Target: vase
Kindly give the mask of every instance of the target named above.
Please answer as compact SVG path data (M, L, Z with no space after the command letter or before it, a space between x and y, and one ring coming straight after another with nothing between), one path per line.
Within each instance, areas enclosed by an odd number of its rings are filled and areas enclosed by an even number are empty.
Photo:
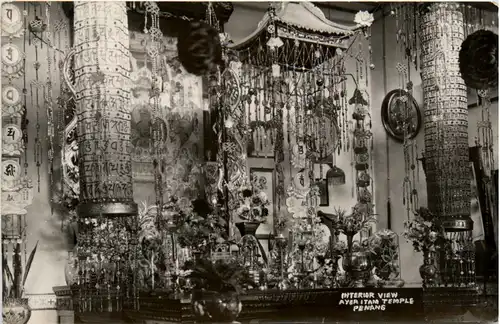
M235 223L235 225L238 229L239 230L242 237L246 235L250 235L255 236L256 232L258 228L261 224L261 222L237 222L239 223Z
M372 267L369 253L361 251L357 252L348 252L345 256L343 260L343 267L345 271L349 276L353 283L356 288L364 288L365 286L364 281L369 278L370 271Z
M73 251L68 251L68 256L65 267L64 272L65 270L65 277L66 285L71 287L77 283L78 275L78 269L77 258L75 254ZM75 252L76 250L76 246L74 250Z
M235 292L222 293L213 291L194 291L192 297L192 301L193 311L196 317L201 320L208 319L212 322L227 323L231 323L236 320L242 309L242 304L240 300L239 295Z
M334 255L332 259L333 262L332 267L332 278L334 278L335 286L336 284L337 288L341 286L340 285L337 281L337 275L339 272L339 261L341 258L341 256L339 255Z
M422 284L424 288L428 287L432 285L437 274L437 269L435 265L434 266L433 254L431 250L427 249L426 248L423 252L423 254L424 264L420 266L419 270L420 274L421 277L423 281Z
M28 298L6 298L3 302L3 310L2 308L3 321L1 321L5 324L26 324L29 320L31 316L31 309L28 304Z

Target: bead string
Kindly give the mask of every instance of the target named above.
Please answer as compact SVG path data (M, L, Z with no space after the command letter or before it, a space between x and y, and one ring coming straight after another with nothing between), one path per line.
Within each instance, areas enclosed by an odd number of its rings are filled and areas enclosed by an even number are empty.
M54 167L53 163L54 151L54 131L53 108L52 85L52 62L51 45L53 41L52 37L50 16L50 12L51 6L50 2L45 2L46 25L46 29L45 33L47 36L47 44L48 42L47 51L47 78L46 87L45 100L47 119L47 125L48 147L47 151L48 157L48 172L49 178L50 188L54 188L53 177L53 171ZM51 203L51 214L53 211L53 204ZM52 202L53 195L51 195L51 201Z
M36 109L36 136L34 140L34 161L36 165L37 169L37 187L39 194L41 187L41 175L40 170L42 163L42 148L40 136L40 111L41 107L40 102L40 87L44 85L42 85L39 79L39 69L41 65L39 61L39 54L38 45L39 41L35 39L33 42L35 49L35 60L34 64L35 72L35 80L32 80L31 87L35 87L36 104L35 102ZM37 17L37 8L38 4L34 4L34 16ZM33 99L33 90L31 90L31 95Z

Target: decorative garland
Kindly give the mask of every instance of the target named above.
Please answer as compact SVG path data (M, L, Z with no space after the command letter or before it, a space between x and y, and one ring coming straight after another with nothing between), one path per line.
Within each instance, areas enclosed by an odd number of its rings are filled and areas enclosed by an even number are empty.
M498 35L491 31L485 30L479 30L468 36L462 44L459 56L459 65L462 76L466 85L476 89L486 89L496 87L498 83Z

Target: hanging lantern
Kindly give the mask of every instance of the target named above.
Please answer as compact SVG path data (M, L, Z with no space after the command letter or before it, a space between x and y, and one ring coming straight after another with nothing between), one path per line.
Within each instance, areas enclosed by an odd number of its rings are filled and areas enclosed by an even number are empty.
M329 184L331 184L335 186L343 185L346 183L345 172L341 169L332 163L331 165L330 163L330 170L328 170L326 176Z

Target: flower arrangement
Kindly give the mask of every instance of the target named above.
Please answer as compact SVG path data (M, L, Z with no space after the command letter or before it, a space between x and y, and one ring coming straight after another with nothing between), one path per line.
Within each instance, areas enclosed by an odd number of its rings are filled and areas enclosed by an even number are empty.
M9 299L18 299L23 297L25 284L38 246L38 241L37 241L26 262L24 270L22 269L21 250L21 244L17 243L14 251L13 264L13 272L10 268L7 259L7 255L3 254L2 257L2 276L3 300Z
M259 177L254 173L250 173L251 187L245 187L241 189L237 196L236 215L245 222L257 222L264 223L269 213L268 207L270 203L265 192L267 188L267 179L264 177Z
M162 206L160 214L157 206L143 203L139 210L139 233L138 237L141 248L141 258L139 262L141 266L139 277L141 287L164 288L163 285L168 284L168 280L161 280L168 271L169 265L173 266L171 258L166 257L168 253L166 246L172 237L164 235L174 234L176 243L182 248L187 248L193 252L198 252L203 255L209 255L211 246L225 235L225 220L219 216L212 206L204 199L198 199L191 202L191 206L186 207L184 200L172 197ZM180 279L186 277L186 273L181 272L172 274Z
M411 221L405 221L405 230L403 234L407 241L411 241L413 247L416 252L421 252L426 250L435 245L441 245L445 241L444 230L438 218L437 218L425 208L420 208L415 214L415 218Z
M337 242L333 244L332 251L332 255L336 257L339 257L343 255L347 252L347 244L343 241L337 241Z
M372 262L374 266L376 275L383 280L395 280L399 275L399 261L398 263L399 253L398 238L396 233L387 229L384 229L369 237L366 241L368 250L372 256Z
M334 214L336 218L335 222L336 224L336 228L349 237L349 236L353 236L362 230L369 229L372 224L376 221L375 215L371 213L372 207L365 204L357 203L352 209L351 215L350 213L348 216L346 211L341 209L336 209Z
M226 230L227 221L221 215L217 208L212 207L205 199L198 199L193 201L191 208L183 209L176 205L177 200L173 198L168 206L163 213L171 227L172 232L176 235L179 245L184 248L188 248L192 251L200 252L203 255L209 255L211 247L218 241L225 240L227 235Z
M234 292L239 294L245 289L249 287L253 287L255 283L247 269L240 263L234 259L212 261L208 259L202 259L195 261L187 261L183 269L190 272L188 276L194 285L194 289L223 293Z

